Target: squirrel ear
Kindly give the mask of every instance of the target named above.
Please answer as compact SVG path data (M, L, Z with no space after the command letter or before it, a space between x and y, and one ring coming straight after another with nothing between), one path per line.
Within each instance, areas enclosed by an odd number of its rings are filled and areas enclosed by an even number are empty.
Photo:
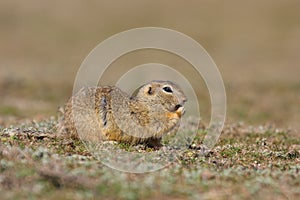
M152 87L150 86L149 86L146 88L146 92L150 95L154 94L153 93Z
M151 85L146 85L148 86L142 86L138 88L132 93L131 98L133 98L137 96L137 95L141 90L146 94L152 95L154 92Z

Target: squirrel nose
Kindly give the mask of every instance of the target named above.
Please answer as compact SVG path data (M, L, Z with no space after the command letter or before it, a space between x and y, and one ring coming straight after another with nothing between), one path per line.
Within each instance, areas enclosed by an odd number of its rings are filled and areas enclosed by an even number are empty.
M185 96L180 99L181 101L180 103L183 107L183 104L187 102L188 101L187 96L186 98Z

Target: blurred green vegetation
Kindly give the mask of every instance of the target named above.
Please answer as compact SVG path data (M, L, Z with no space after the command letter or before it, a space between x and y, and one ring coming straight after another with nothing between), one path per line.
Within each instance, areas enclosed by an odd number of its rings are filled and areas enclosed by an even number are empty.
M20 118L55 115L59 106L63 106L71 94L73 82L77 71L82 61L97 44L112 35L131 28L149 26L165 27L179 31L190 36L202 44L217 64L222 74L226 87L228 99L228 119L260 124L269 122L273 122L281 126L299 126L298 121L300 117L300 84L299 79L300 25L300 2L291 0L286 1L276 0L250 1L244 2L233 0L223 2L207 0L185 2L168 0L158 2L133 0L134 1L94 1L84 2L76 0L40 2L36 0L20 1L22 0L10 1L5 0L0 2L0 107L1 123L9 116L16 116ZM207 123L210 118L209 95L203 82L199 82L199 96L201 100L200 104L203 117ZM118 61L116 71L125 65L130 66L138 62L151 61L151 57L147 60L147 52ZM163 60L171 66L181 64L178 58L163 55L157 58Z

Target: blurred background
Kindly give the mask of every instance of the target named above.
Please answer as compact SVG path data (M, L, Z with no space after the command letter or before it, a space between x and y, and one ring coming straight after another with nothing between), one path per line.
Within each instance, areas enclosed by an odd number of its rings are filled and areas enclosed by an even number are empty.
M170 0L156 1L142 1L138 0L122 1L91 1L69 0L64 1L10 0L1 0L0 6L0 125L11 123L28 118L42 118L57 114L57 108L65 103L72 93L73 83L78 69L81 63L91 50L99 43L114 34L133 28L149 26L162 27L176 30L190 36L201 44L215 61L224 79L228 99L227 120L231 122L238 121L243 121L248 124L258 124L273 123L280 127L289 128L299 128L300 106L300 1L294 0L259 0L246 1L230 0L221 2L216 0L201 0L179 1ZM182 61L177 57L167 53L148 50L139 52L134 52L119 59L114 63L117 74L118 67L141 64L145 62L157 62L169 65L180 65ZM201 100L200 107L204 120L209 122L209 97L203 81L199 86Z

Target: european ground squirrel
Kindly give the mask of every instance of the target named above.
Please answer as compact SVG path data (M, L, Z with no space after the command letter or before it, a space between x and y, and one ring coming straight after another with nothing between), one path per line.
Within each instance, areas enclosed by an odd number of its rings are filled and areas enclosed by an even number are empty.
M64 127L67 133L74 137L80 136L81 139L88 141L99 142L105 140L111 140L134 144L143 143L152 146L160 146L160 142L163 135L176 131L179 125L181 117L185 111L183 106L187 99L182 90L175 83L168 81L152 81L141 86L130 96L117 87L113 86L95 87L83 88L70 98L65 108L64 117Z

